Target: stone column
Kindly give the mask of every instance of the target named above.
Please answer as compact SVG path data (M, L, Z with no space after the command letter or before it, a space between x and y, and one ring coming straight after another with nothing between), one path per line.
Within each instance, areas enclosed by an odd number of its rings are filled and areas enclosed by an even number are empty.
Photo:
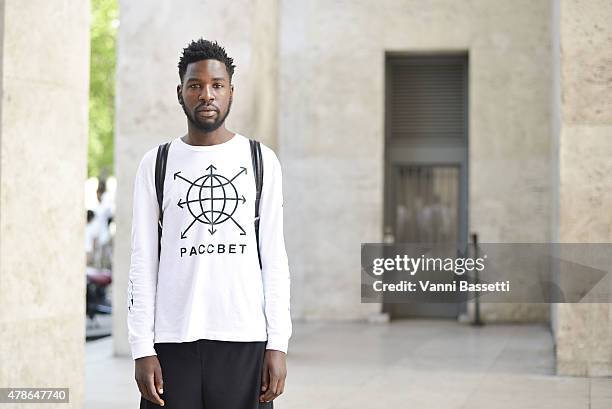
M559 227L558 238L560 242L612 242L612 196L609 191L612 184L612 59L612 3L605 0L582 2L575 0L562 0L557 4L559 8L560 58L560 121L559 146ZM559 374L585 376L612 376L612 304L559 304L553 307L557 357L557 370Z
M70 405L59 404L48 407L83 408L85 323L85 275L84 230L86 217L84 199L87 157L90 26L90 1L0 0L1 111L0 130L0 387L65 387L70 389ZM27 403L8 407L30 407Z

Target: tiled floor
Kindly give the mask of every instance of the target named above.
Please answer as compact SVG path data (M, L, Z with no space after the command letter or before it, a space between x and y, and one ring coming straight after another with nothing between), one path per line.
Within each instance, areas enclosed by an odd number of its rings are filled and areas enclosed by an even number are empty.
M275 409L351 409L356 408L379 409L452 409L509 408L532 409L612 409L612 379L564 377L554 376L553 348L551 334L544 325L495 325L476 328L450 321L412 320L381 324L351 323L295 323L288 358L288 375L285 393L275 401ZM111 338L87 343L86 409L138 408L139 394L133 378L133 361L129 358L113 358Z

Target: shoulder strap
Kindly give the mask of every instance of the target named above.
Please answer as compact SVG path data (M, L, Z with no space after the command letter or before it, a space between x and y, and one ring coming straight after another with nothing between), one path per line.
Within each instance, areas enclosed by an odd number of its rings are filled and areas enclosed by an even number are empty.
M155 170L155 186L159 210L158 231L158 260L161 255L161 241L163 221L163 212L162 208L164 183L166 168L167 157L170 144L168 141L167 143L159 145L157 154Z
M255 212L255 231L260 269L262 267L260 250L259 247L259 220L260 222L259 207L263 183L263 163L261 151L260 142L251 139L250 142L251 154L253 166L256 189Z

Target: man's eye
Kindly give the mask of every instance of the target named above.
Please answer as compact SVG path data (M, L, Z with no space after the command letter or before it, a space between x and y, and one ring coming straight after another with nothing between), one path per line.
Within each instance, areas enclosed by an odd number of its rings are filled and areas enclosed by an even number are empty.
M191 88L199 87L199 84L191 84L190 87Z
M222 88L224 86L222 84L218 83L214 85L214 86L218 88Z

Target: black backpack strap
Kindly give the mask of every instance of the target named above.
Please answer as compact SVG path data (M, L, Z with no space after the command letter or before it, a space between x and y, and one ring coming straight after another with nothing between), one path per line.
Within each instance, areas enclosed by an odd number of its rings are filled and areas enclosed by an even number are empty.
M170 142L159 145L157 155L155 169L155 186L159 210L158 231L158 260L161 255L161 241L163 221L163 212L162 208L164 183L166 168L167 158Z
M260 219L259 208L263 183L263 161L261 151L260 142L254 140L250 140L251 155L254 173L256 189L255 212L255 231L260 269L262 266L259 244L259 223Z

